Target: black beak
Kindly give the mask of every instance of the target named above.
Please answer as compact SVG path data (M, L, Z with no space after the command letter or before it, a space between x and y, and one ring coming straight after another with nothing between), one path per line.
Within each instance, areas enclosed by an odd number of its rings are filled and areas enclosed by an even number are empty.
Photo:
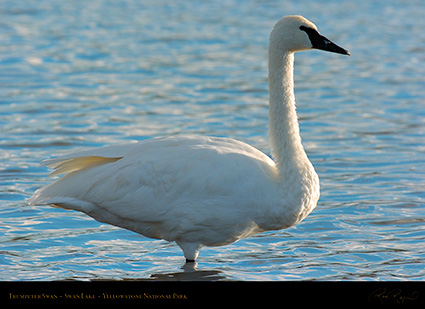
M315 29L303 26L300 26L300 30L305 31L307 34L311 42L313 48L331 52L347 55L351 55L349 51L337 45L325 37L319 34L319 32Z

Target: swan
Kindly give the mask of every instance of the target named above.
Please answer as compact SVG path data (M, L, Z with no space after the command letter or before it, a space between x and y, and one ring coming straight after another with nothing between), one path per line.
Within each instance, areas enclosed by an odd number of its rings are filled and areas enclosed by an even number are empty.
M204 136L176 136L156 138L142 141L87 150L44 161L44 165L54 169L50 176L65 175L50 184L38 189L28 201L30 205L48 205L83 212L98 221L130 230L150 238L174 241L182 250L187 262L195 262L202 247L227 245L249 236L266 231L284 229L299 223L316 207L319 197L319 179L303 148L296 111L293 82L294 53L303 50L318 49L346 55L351 54L320 34L314 24L301 16L286 16L279 20L270 34L269 53L269 137L272 158L252 146L231 138Z

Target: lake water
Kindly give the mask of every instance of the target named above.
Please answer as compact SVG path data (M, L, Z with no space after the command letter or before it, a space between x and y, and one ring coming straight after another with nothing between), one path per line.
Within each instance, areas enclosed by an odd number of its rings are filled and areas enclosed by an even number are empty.
M425 17L423 1L272 1L221 0L217 1L108 1L0 0L0 280L86 280L109 279L218 280L425 280ZM181 269L185 259L177 245L160 240L152 240L128 231L97 222L83 214L44 206L28 207L25 201L36 189L49 182L47 169L38 165L45 158L89 148L160 136L190 133L231 137L247 142L268 153L267 125L268 121L267 56L268 36L274 24L282 15L301 14L316 23L322 33L351 52L351 57L317 51L297 53L295 67L296 96L304 146L321 179L321 198L315 211L300 224L286 230L263 233L224 247L202 248L196 270Z

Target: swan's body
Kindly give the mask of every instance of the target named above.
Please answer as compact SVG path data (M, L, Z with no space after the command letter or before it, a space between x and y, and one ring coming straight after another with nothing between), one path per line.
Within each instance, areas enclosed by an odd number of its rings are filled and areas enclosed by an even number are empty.
M195 260L201 247L225 245L260 232L287 228L303 220L315 207L319 198L319 179L302 146L295 106L293 87L293 55L295 51L316 48L347 54L349 53L318 34L317 29L312 23L300 16L289 16L281 19L276 25L270 36L269 59L270 113L269 135L273 160L263 153L248 144L227 138L189 136L160 138L140 142L89 150L46 161L46 165L55 169L53 175L66 174L65 176L38 190L30 200L31 204L49 204L67 209L82 211L97 220L128 229L149 237L174 241L181 247L187 260Z

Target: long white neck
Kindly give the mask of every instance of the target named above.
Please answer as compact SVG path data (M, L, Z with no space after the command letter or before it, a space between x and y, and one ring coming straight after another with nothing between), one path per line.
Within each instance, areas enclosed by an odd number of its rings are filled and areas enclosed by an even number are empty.
M294 90L293 74L294 54L290 52L282 53L282 50L274 49L272 45L269 51L269 91L270 95L269 110L269 137L272 155L277 165L281 177L286 177L296 171L303 167L312 167L302 146L296 109Z

